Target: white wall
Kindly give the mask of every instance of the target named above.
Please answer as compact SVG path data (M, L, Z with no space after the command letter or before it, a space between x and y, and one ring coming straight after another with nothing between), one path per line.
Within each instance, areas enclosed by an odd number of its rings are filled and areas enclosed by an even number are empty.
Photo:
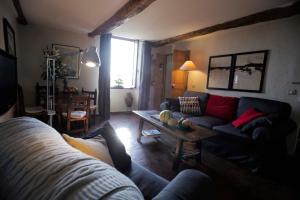
M99 38L91 38L86 35L70 32L59 30L51 29L39 26L31 25L25 26L20 26L20 42L21 46L20 53L20 57L21 67L19 67L19 82L23 87L25 101L25 105L35 105L35 86L37 82L42 82L41 78L43 59L42 51L48 44L49 48L54 43L58 44L75 46L80 47L82 50L91 46L99 46ZM70 79L68 83L69 86L76 86L81 92L81 88L88 90L93 90L98 87L98 72L99 68L88 68L82 65L79 79ZM58 80L57 83L62 89L62 80Z
M191 58L198 67L199 71L189 72L188 89L196 91L204 91L215 94L231 96L251 96L278 100L290 103L293 106L292 117L300 126L300 85L292 85L293 81L300 81L300 25L300 16L293 17L254 25L222 31L180 42L162 48L162 52L166 53L166 49L182 49L191 51ZM208 60L209 56L242 52L261 50L266 50L270 50L269 59L267 65L266 74L263 93L251 93L227 91L215 90L207 90L206 86L208 66ZM296 138L296 132L289 137L289 146L290 152L294 150ZM288 95L288 91L292 89L298 89L298 95ZM154 52L160 51L155 49Z
M130 92L133 96L133 105L131 109L132 110L136 110L138 106L138 93L139 93L137 88L133 89L111 89L110 92L110 100L111 107L110 105L111 111L112 112L124 112L129 111L125 103L125 98L127 93Z
M23 88L25 101L25 105L35 105L35 88L36 82L42 81L40 77L42 72L42 68L41 66L43 62L42 49L48 45L52 45L53 43L66 45L77 46L83 49L87 48L93 45L99 47L100 45L99 37L91 38L86 35L76 33L53 29L32 25L20 27L21 58L20 56L21 64L19 72L19 81ZM81 92L81 88L85 88L87 90L93 90L98 87L98 82L99 68L86 68L85 66L81 66L81 70L79 79L70 79L67 85L77 87ZM132 109L137 109L138 93L138 88L133 89L111 89L111 112L117 112L128 111L124 99L128 91L131 92L134 98L134 103ZM62 89L62 80L58 80L58 84Z

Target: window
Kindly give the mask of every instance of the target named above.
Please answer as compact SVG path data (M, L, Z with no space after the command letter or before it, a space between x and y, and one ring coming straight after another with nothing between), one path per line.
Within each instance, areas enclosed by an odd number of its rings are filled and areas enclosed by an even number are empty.
M136 74L137 52L137 42L132 40L122 39L116 38L112 38L111 41L111 72L110 79L111 77L111 82L110 84L111 88L135 88L136 82Z

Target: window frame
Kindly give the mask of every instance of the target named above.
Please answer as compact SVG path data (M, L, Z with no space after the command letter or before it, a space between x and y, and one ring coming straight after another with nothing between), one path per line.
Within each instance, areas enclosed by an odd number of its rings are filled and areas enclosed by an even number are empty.
M138 67L138 58L139 54L138 56L139 48L139 41L137 40L127 38L116 36L112 36L111 39L115 39L127 41L133 42L135 46L135 50L134 54L135 52L134 66L134 70L135 74L132 76L134 79L134 83L132 87L128 87L118 88L112 87L110 84L110 89L122 90L125 89L136 89L137 87L137 83Z

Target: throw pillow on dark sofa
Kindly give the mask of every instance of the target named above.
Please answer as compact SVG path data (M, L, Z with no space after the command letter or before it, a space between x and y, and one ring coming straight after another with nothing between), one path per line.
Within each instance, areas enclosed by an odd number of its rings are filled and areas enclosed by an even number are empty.
M271 124L277 123L275 122L279 119L279 115L277 114L270 114L266 116L262 116L255 119L246 124L241 128L241 132L246 133L251 133L258 127L269 127L273 125Z
M230 121L234 118L238 102L239 99L235 97L229 97L214 95L209 95L209 96L205 113L207 115L217 117L223 119L227 121Z
M199 98L197 97L178 97L180 105L180 112L184 114L197 115L195 116L200 115L202 114L200 104Z
M246 111L240 116L235 120L232 123L232 125L236 128L240 128L246 124L257 118L262 116L265 115L264 113L260 112L254 108L251 108Z

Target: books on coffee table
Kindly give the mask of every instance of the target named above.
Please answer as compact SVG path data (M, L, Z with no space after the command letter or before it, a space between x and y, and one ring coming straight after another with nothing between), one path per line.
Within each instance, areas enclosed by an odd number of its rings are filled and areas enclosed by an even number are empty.
M148 137L160 137L161 133L159 130L155 129L150 129L148 130L143 130L142 132L143 136Z

